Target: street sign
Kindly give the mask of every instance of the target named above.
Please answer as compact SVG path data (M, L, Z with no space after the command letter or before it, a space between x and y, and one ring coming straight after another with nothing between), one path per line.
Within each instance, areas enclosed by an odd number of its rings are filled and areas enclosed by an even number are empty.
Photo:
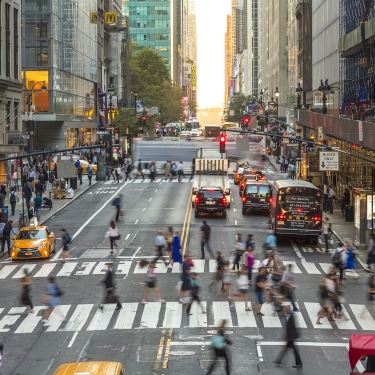
M358 127L359 137L359 141L362 142L363 140L363 128L362 121L358 121Z
M110 133L107 131L99 131L95 132L99 135L103 135L108 134Z
M319 154L319 170L322 171L338 171L339 169L339 153L337 152L321 151Z
M230 116L234 116L234 110L230 110L229 113Z

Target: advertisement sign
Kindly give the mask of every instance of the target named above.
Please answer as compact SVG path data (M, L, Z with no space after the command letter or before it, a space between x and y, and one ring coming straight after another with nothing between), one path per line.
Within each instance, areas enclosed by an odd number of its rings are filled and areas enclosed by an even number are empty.
M102 93L102 111L106 111L107 109L107 95L106 93Z
M305 228L306 224L311 222L310 214L311 210L315 208L315 197L305 196L293 196L289 195L285 197L285 202L284 207L291 213L287 216L287 220L292 228Z
M320 152L319 153L319 167L320 171L338 171L339 169L339 153L337 152L330 152L322 151Z
M375 196L367 195L367 229L372 229L373 221L373 220L375 216L375 200L373 205L373 199L375 199Z
M254 102L255 101L249 100L247 104L247 113L249 114L253 113L254 109Z

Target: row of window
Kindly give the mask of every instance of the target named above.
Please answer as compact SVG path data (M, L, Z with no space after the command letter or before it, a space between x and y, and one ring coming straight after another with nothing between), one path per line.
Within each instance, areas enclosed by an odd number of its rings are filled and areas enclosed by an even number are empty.
M11 115L10 117L11 111L11 101L6 102L5 110L6 126L6 130L18 130L19 118L19 112L22 110L18 108L19 104L18 102L14 102L13 111L13 121L11 121Z
M170 21L169 19L167 20L133 20L129 22L130 28L165 28L169 29L170 25Z
M170 7L157 7L151 6L133 7L129 6L129 10L128 13L129 17L138 15L141 16L145 16L149 15L156 16L166 15L170 15Z
M156 34L152 33L142 34L133 34L132 32L131 39L137 42L140 41L147 41L145 40L151 41L160 40L169 41L170 39L170 35L166 34Z
M17 79L19 78L19 40L18 29L19 25L18 18L18 10L13 7L13 13L9 4L0 0L0 18L3 22L3 18L2 14L4 13L5 23L4 34L5 32L5 38L0 34L0 75L4 75L4 72L6 77L11 77L11 62L13 59L13 74L12 78ZM2 71L2 64L1 64L4 58L5 62L5 72ZM3 54L5 48L5 57ZM13 30L11 26L13 22ZM2 33L1 29L0 33Z

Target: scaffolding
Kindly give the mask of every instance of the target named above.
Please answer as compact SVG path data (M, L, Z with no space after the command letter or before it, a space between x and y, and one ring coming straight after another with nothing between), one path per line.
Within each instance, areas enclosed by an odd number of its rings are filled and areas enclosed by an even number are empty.
M374 55L373 40L363 41L356 51L347 54L340 62L340 81L343 85L340 92L341 102L341 115L354 119L369 120L368 117L374 115L371 110L375 103L375 70L373 65ZM340 0L340 12L339 16L340 20L340 37L342 37L359 27L365 22L375 16L375 0Z

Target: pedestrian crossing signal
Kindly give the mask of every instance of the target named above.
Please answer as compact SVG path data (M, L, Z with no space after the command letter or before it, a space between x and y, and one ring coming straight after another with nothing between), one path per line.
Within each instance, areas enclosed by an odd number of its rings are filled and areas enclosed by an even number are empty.
M226 149L225 151L225 146L226 138L224 134L221 134L219 139L220 147L220 153L225 153Z

